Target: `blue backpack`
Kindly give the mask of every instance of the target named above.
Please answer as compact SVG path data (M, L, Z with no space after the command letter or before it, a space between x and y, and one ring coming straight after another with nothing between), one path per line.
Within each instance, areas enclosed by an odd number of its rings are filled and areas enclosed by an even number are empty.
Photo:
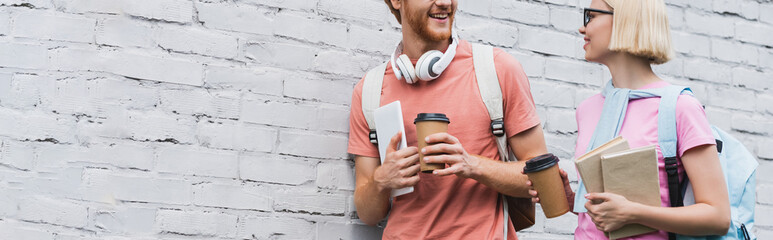
M699 237L678 235L670 233L668 239L688 239L692 240L703 239L719 240L734 239L742 239L747 240L756 239L751 230L754 224L756 172L758 163L754 156L735 138L715 126L711 126L713 134L716 139L720 162L726 182L731 210L731 225L727 233L723 236L703 236ZM668 178L669 194L672 208L695 203L691 185L685 174L684 181L680 182L678 176L676 151L677 153L676 116L676 104L678 96L682 94L693 94L688 87L670 85L658 91L661 95L658 118L658 141L665 159L665 167Z

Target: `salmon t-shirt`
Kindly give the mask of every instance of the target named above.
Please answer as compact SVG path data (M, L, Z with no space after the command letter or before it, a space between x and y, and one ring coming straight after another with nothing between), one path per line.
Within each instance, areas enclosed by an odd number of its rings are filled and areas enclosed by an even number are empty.
M665 171L665 161L658 142L658 110L660 102L659 97L630 100L627 109L619 135L625 137L631 149L651 145L656 145L658 157L659 180L661 207L670 207L667 175ZM682 94L678 97L676 108L677 156L681 157L688 149L707 144L716 144L704 111L699 101L694 96ZM602 113L604 98L601 94L596 94L582 102L578 107L576 113L576 118L578 126L578 137L575 152L575 159L585 153L591 138ZM587 213L579 213L578 226L575 232L575 239L607 239L602 231L598 230ZM625 238L623 240L645 240L668 239L667 233L663 231L649 233ZM646 85L640 89L662 88L670 85L663 80ZM678 161L678 168L679 176L683 176L684 168L681 161Z
M497 191L472 179L461 178L454 175L441 177L430 174L420 173L420 181L414 188L414 192L394 198L382 239L503 239L504 216ZM397 80L390 65L387 66L382 87L381 106L399 100L402 108L407 146L417 146L416 130L413 122L418 113L445 113L449 119L448 133L458 138L467 152L499 161L497 146L490 129L490 118L480 95L474 69L470 42L460 41L454 59L440 77L431 81L419 81L411 85L402 80ZM503 93L505 129L508 137L538 125L540 121L537 115L528 80L519 62L513 57L500 49L494 49L494 55L496 71ZM362 79L355 87L352 98L348 152L355 155L379 158L378 149L368 138L369 129L362 112ZM509 239L517 239L511 222L507 220L509 227ZM417 59L412 59L414 65Z

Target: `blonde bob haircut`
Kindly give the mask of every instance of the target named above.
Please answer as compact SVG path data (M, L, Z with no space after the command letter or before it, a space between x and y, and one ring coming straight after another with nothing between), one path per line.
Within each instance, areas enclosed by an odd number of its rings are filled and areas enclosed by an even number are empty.
M396 18L399 24L401 24L401 22L400 11L394 8L391 3L391 0L384 0L387 5L389 8L391 12Z
M664 0L604 0L613 10L613 24L609 48L612 51L626 52L636 56L644 57L649 59L651 64L661 64L669 61L673 56L670 31Z

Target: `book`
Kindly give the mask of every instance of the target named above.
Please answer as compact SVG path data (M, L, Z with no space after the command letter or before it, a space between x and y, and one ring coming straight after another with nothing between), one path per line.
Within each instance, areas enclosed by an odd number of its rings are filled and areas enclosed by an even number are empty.
M605 192L618 194L625 197L630 201L652 206L661 206L657 161L658 163L658 156L654 145L642 147L619 152L601 155L601 162L603 171L603 187ZM656 231L657 230L640 224L628 224L616 230L609 232L609 239L613 240Z
M392 137L399 132L402 132L402 139L397 146L397 150L407 147L403 117L400 102L396 101L378 108L374 110L374 120L376 127L376 132L381 164L385 160L386 150ZM413 187L405 187L407 188L393 189L391 193L391 197L396 197L405 194L413 192Z
M593 193L604 192L604 186L602 170L601 155L604 154L618 152L628 150L629 146L627 140L620 136L615 138L592 150L584 154L575 160L575 164L585 187L588 193Z

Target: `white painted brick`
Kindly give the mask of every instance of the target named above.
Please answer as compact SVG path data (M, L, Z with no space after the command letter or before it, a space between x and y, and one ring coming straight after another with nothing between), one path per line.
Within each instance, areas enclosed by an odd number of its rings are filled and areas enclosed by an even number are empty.
M176 25L166 24L155 30L155 37L156 41L162 48L174 51L188 53L193 53L210 56L233 59L237 56L238 44L237 38L224 34L212 32L202 28L190 27L180 27Z
M274 18L274 33L281 36L318 43L323 43L332 45L343 46L347 43L347 28L345 24L336 22L331 22L327 20L306 17L290 12L282 12Z
M584 84L594 86L601 86L603 81L602 74L603 69L600 66L582 61L572 60L568 60L553 58L546 58L545 75L546 78L558 80L570 83Z
M673 30L678 29L684 29L685 27L684 9L680 8L671 7L667 7L667 10L666 8L670 28ZM672 30L672 34L674 33Z
M735 34L735 38L744 42L748 42L762 45L767 46L773 46L773 28L769 25L765 25L757 23L744 21L740 21L735 24L736 29Z
M760 173L769 172L773 171L773 161L767 160L758 159L759 166L757 172ZM757 182L758 184L767 183L773 183L773 178L768 177L764 176L766 174L757 174Z
M314 190L308 190L301 188L295 188L291 189L277 189L274 193L274 199L281 199L284 201L274 201L274 209L278 211L300 212L315 213L326 215L343 215L346 208L346 196L338 193L325 193Z
M207 176L229 178L238 178L238 156L236 152L230 151L219 151L190 147L179 147L175 146L157 150L158 160L157 158L156 171L163 172L199 176Z
M574 98L575 94L575 87L571 86L567 86L554 82L536 81L530 83L531 92L536 105L539 105L551 107L572 108L575 106ZM575 119L573 115L571 119ZM555 97L560 96L562 97Z
M126 126L129 135L133 139L141 141L155 141L172 140L183 143L190 143L194 142L195 129L196 124L192 119L179 118L156 111L150 112L128 112L128 126Z
M754 134L755 133L764 135L768 133L773 133L773 120L765 119L767 118L755 117L741 114L733 115L732 122L733 120L732 129Z
M753 1L743 1L739 4L741 4L741 16L747 19L756 20L760 18L760 12L761 4L757 2Z
M141 82L132 80L111 78L105 78L87 81L86 86L89 96L93 99L94 103L98 103L110 105L119 105L127 107L129 109L146 109L157 106L159 99L159 94L158 90L148 86L144 86ZM99 112L105 109L98 109Z
M549 110L546 117L547 119L546 130L551 132L566 133L572 133L577 131L577 125L575 119L575 114L573 109L552 109L550 112ZM553 95L557 96L565 97L561 95Z
M32 169L34 162L35 157L34 152L34 148L28 143L7 140L3 140L0 144L0 164L5 165L11 166L18 169L24 170L28 170Z
M748 44L744 44L736 42L732 42L718 39L712 39L712 57L714 57L726 61L735 62L752 65L758 65L758 61L759 57L758 50L759 47Z
M5 239L14 239L37 240L47 240L54 239L54 234L48 231L43 230L39 227L31 226L25 226L21 224L14 220L7 220L0 221L0 238Z
M762 184L758 184L756 190L756 195L758 195L757 199L757 203L766 204L771 205L769 204L773 204L773 185L764 183Z
M121 14L126 3L126 1L114 0L107 1L103 0L53 0L54 5L68 12L82 13L89 12L104 13Z
M292 185L300 185L304 183L309 182L315 179L316 169L317 162L288 156L260 154L255 155L251 154L244 154L240 156L239 167L240 178L254 181Z
M205 212L195 211L184 211L162 210L158 212L156 220L156 227L161 232L179 233L184 234L197 235L212 236L235 237L237 222L237 216L224 213Z
M10 12L6 10L0 10L0 35L9 35L11 30L11 21Z
M94 42L96 20L83 17L79 15L71 15L43 13L36 11L26 11L16 16L13 20L13 35L17 37L22 37L46 40L57 40L89 43Z
M488 21L484 19L470 18L461 18L457 20L455 18L456 25L460 28L459 32L460 38L472 42L477 42L489 45L510 48L514 46L517 41L518 29L512 24L504 24ZM498 29L495 31L491 31L491 29Z
M733 84L739 86L743 86L752 90L763 92L765 92L772 88L773 88L773 72L760 72L755 70L739 67L733 68Z
M687 5L692 8L695 8L706 11L711 11L712 9L712 1L687 1L688 4Z
M757 238L758 239L773 239L773 230L764 229L758 228L756 228L753 230L755 235Z
M492 0L479 0L477 1L459 1L457 6L458 10L456 11L464 12L476 15L485 16L490 16L492 4Z
M755 209L755 226L760 227L768 227L773 226L773 207L764 205L757 205Z
M291 9L309 11L317 8L318 6L317 1L297 1L275 0L246 0L242 2L268 6L281 8L286 9ZM348 3L346 4L357 5L352 3Z
M684 72L685 76L693 79L697 79L723 84L730 84L732 81L732 72L730 68L726 65L721 64L713 62L703 59L692 59L684 61Z
M91 218L95 227L114 234L125 234L123 235L139 234L148 235L154 233L154 227L157 210L150 208L143 208L120 206L111 206L109 207L96 207Z
M6 189L2 189L0 192L0 217L5 219L10 218L15 218L19 210L19 202L25 198L22 195L22 191L18 190Z
M272 100L263 100L259 101L244 101L242 104L241 120L246 122L253 123L272 125L308 129L316 119L312 118L317 116L317 110L315 106L274 101Z
M280 67L286 69L295 69L306 70L311 68L315 58L317 56L319 49L312 47L302 45L285 43L269 43L249 43L245 48L246 52L245 54L247 58L256 60L259 64L263 64ZM349 61L346 59L335 59L338 61Z
M548 150L548 152L552 153L561 159L573 159L574 153L574 144L576 144L576 134L571 135L563 134L545 133L546 142ZM571 169L566 167L562 160L562 162L559 162L561 168L567 170ZM571 177L577 173L570 172L572 171L567 171Z
M734 88L716 88L714 89L709 89L708 105L717 106L732 109L747 111L753 111L755 108L755 98L754 93L750 90L745 90Z
M84 200L94 201L103 203L114 204L118 201L147 202L184 205L192 203L192 193L191 184L182 180L155 178L148 176L137 175L129 176L118 175L107 170L93 169L88 169L84 171L82 184L80 192Z
M121 142L98 146L92 146L90 150L94 157L92 158L95 162L106 163L119 167L126 168L130 168L144 170L149 170L153 169L154 160L155 156L151 145L146 143Z
M565 56L576 56L578 51L582 51L581 45L578 43L583 39L567 34L554 32L536 28L527 27L520 28L519 40L520 48L547 54Z
M117 53L106 53L100 57L104 57L104 70L110 72L129 77L143 79L159 81L171 83L197 86L201 86L203 82L203 65L182 59L163 56L159 57L136 54L125 52L119 52Z
M550 25L559 30L570 32L578 32L579 30L580 24L583 19L583 14L580 9L572 8L565 8L561 7L551 6L550 9Z
M216 3L207 3L196 1L194 6L198 12L198 19L206 27L223 30L233 31L257 34L270 35L274 34L273 18L269 17L270 13L264 9L257 8L253 6L241 4L241 5L228 2Z
M768 24L773 24L773 14L769 14L773 11L773 3L760 3L759 6L759 12L760 10L759 18L760 22L762 22Z
M759 66L761 66L769 69L773 69L773 51L772 51L765 49L759 49L760 57L760 62Z
M284 90L285 96L290 97L307 100L316 100L329 103L340 104L348 104L351 100L351 93L354 87L350 82L344 81L329 80L324 77L319 76L297 75L293 74L285 79Z
M19 218L28 221L41 222L72 227L81 228L86 226L88 212L86 207L76 202L72 202L61 199L53 199L40 197L36 197L31 199L27 199L19 202Z
M722 37L732 37L734 34L734 23L727 18L719 16L688 10L685 14L685 21L686 29L692 32ZM711 2L709 1L690 1L693 2Z
M221 88L238 89L245 90L254 93L282 96L283 80L285 79L286 73L274 68L236 68L221 66L207 66L205 73L205 85Z
M36 75L20 74L14 75L4 75L1 81L4 95L0 96L0 105L11 108L20 109L32 109L41 104L41 95L49 93L53 90L54 80L48 77Z
M305 239L313 235L315 227L314 223L303 219L284 217L263 217L249 216L244 219L240 219L239 224L239 232L237 236L244 239L250 239L254 238L261 239L270 239L275 236L282 236L282 238L291 239Z
M676 52L683 53L690 55L700 56L705 57L711 57L711 47L712 45L709 37L693 34L676 31L673 31L671 36L672 36L673 47Z
M247 151L270 152L277 139L278 133L275 129L263 127L258 127L253 125L236 123L228 121L223 122L201 121L198 125L198 129L197 138L202 146L220 149L230 149L240 151Z
M354 49L359 49L371 52L377 52L386 55L391 54L399 41L401 40L401 36L400 32L392 31L389 29L380 28L376 29L372 27L367 26L351 25L349 28L348 40L347 47ZM457 26L459 26L460 22L456 21ZM468 37L463 39L469 39ZM352 4L347 4L346 6Z
M67 71L102 71L104 68L105 59L99 51L95 49L85 49L68 47L66 48L59 48L49 51L50 55L50 67L52 70Z
M349 119L350 107L345 106L329 105L324 105L320 107L317 119L316 124L317 125L312 128L320 130L342 132L348 132L349 128Z
M519 52L510 51L509 53L521 64L525 72L528 77L541 77L544 75L545 63L545 58L541 56L537 55L524 54Z
M676 58L678 59L673 59L666 63L657 65L652 65L653 71L657 74L661 74L668 75L674 77L680 77L684 76L684 60L680 58Z
M318 71L354 77L362 77L371 68L387 60L380 58L375 61L372 57L360 54L354 54L346 52L336 51L320 51L314 61L314 69Z
M98 44L102 44L114 46L130 47L142 47L146 48L157 47L153 40L152 25L149 23L125 17L117 17L115 18L110 18L99 21L96 32L96 41Z
M764 139L758 143L758 151L757 155L759 158L768 159L773 159L773 149L769 146L773 146L769 144L773 144L773 141L769 139ZM773 197L773 194L770 194L771 197Z
M549 219L545 219L545 232L549 233L562 234L572 234L577 226L578 217L576 215L569 213L570 214L565 214L559 217ZM543 213L540 204L540 209L537 214L544 217L544 213Z
M584 5L578 5L578 1L576 0L546 0L545 2L554 4L559 5L571 6L575 7L580 6L586 6Z
M168 90L160 92L160 106L164 109L172 111L178 114L189 115L204 114L212 117L221 118L228 118L233 119L238 118L239 112L239 100L214 96L209 92L204 89L198 89L192 90L184 89L182 90Z
M758 109L757 111L768 114L773 114L773 96L769 96L761 94L757 96L759 97L759 98L757 102Z
M194 9L192 1L180 0L132 0L124 4L123 9L125 13L134 16L138 16L151 19L183 23L192 22Z
M542 3L534 2L511 1L507 0L492 0L492 6L491 15L495 18L505 19L532 25L548 25L550 13L548 7Z
M732 123L732 112L722 109L710 106L707 106L705 109L706 114L710 124L714 125L724 130L728 130L731 129Z
M327 222L317 224L317 235L319 240L344 240L367 239L377 239L381 238L383 232L382 228L368 226L362 224Z
M39 45L16 43L0 42L0 66L13 68L32 69L45 69L48 64L48 53L46 47Z
M232 185L204 183L193 186L193 200L195 205L199 206L218 207L249 210L268 211L272 210L270 191L268 188L257 185L250 184Z
M339 135L324 135L302 132L280 131L278 149L277 147L277 152L286 154L320 158L346 158L347 154L346 150L347 146L347 138Z
M355 185L354 166L348 161L344 162L340 161L323 161L317 167L317 177L316 181L317 187L325 189L342 190L347 190L354 191Z
M739 0L713 0L713 8L714 12L721 13L728 13L740 15L742 10L742 2L746 2L747 1Z

